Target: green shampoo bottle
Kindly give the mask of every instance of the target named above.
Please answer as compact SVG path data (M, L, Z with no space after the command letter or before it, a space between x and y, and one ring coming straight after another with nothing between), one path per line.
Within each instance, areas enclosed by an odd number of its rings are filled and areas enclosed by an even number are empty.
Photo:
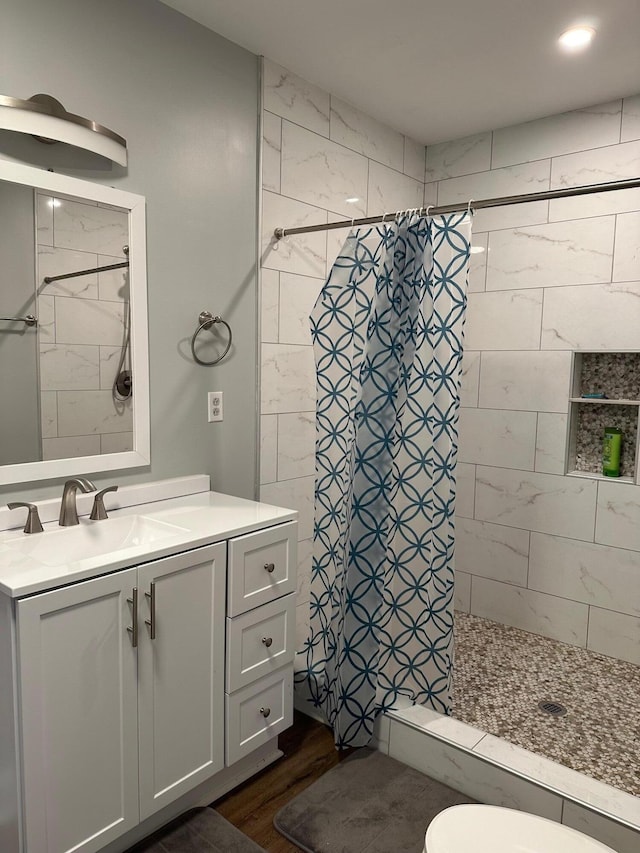
M614 427L604 427L603 442L602 466L603 475L610 477L620 477L620 464L622 437L622 431Z

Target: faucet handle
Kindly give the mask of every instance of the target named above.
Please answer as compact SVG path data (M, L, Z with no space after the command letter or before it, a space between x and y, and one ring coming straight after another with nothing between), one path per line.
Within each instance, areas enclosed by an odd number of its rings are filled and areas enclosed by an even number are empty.
M108 518L108 517L104 503L104 494L111 492L115 492L119 489L117 485L113 485L100 490L95 496L90 518L92 520L103 520Z
M11 502L6 505L11 510L22 507L28 508L28 513L24 529L24 533L29 534L42 532L43 530L42 524L39 517L37 505L26 502Z

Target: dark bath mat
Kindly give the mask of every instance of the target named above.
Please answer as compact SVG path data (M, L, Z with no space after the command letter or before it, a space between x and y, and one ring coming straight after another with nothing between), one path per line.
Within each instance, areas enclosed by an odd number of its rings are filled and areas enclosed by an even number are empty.
M126 853L265 853L265 851L212 808L201 808L192 810L183 815L132 848Z
M427 825L441 811L450 806L476 801L377 751L361 749L334 767L279 811L274 818L274 825L279 832L307 853L422 853Z

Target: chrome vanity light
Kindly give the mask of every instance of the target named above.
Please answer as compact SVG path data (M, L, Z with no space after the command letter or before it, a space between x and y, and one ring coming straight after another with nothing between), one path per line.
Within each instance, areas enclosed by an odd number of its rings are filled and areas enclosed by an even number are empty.
M123 166L127 166L127 148L125 139L107 128L89 119L67 112L63 105L50 95L37 94L26 100L0 94L0 129L30 134L45 143L61 142L99 154Z

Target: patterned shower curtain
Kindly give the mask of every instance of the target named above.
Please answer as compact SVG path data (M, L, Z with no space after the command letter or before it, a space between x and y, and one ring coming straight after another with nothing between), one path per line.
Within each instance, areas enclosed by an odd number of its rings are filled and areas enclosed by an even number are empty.
M315 522L311 590L310 634L303 651L307 663L296 679L306 681L305 694L328 718L338 747L364 745L370 741L376 716L402 696L445 713L450 712L453 641L453 524L460 374L469 258L470 218L466 213L443 217L405 216L393 223L351 232L311 313L317 376L317 412Z

